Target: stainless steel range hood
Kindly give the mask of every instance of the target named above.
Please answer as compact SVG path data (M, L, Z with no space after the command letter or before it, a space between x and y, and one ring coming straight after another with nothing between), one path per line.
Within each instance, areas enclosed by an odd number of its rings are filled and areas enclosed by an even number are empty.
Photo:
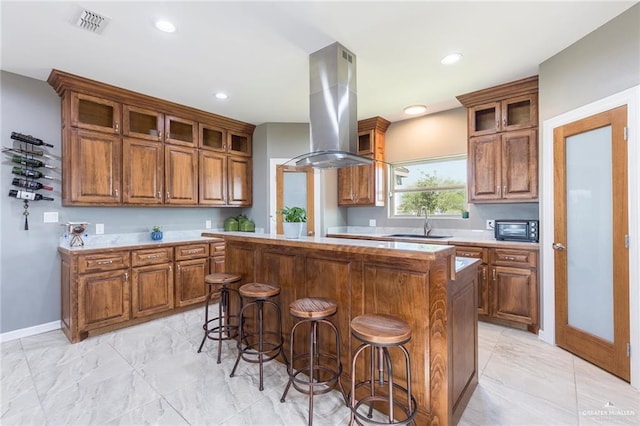
M356 56L343 46L336 42L310 55L310 120L311 152L292 159L297 166L310 166L316 168L338 168L356 165L371 164L373 159L356 155L357 147L357 106L356 83Z

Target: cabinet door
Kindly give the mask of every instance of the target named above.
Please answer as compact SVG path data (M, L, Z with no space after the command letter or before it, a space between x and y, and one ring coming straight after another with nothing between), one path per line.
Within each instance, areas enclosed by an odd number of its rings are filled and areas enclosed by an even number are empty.
M501 129L501 102L492 102L468 108L468 136L478 136L492 134L499 132Z
M208 258L199 258L201 259L185 260L176 262L175 281L175 307L181 307L203 302L205 300L207 292L206 293L205 277L209 272Z
M504 100L501 104L502 123L501 127L503 131L510 131L528 128L537 127L538 123L537 104L537 94L530 94Z
M118 270L114 271L86 274L78 277L78 314L79 330L86 331L125 321L130 320L130 283L128 277L128 270Z
M488 266L485 264L483 264L478 267L478 288L477 313L480 315L490 315L489 290L489 283L487 278L487 274Z
M192 149L165 145L165 204L188 205L197 204L198 196L198 189L197 184L198 174L197 170L198 164L197 150Z
M73 129L71 133L70 151L63 150L70 155L63 158L64 179L70 183L70 194L63 194L63 199L69 202L107 204L118 204L121 200L121 140L118 136L95 132Z
M133 106L123 105L123 135L148 140L157 141L161 142L163 139L164 115L156 111L140 108Z
M133 318L138 318L173 309L174 303L173 268L172 263L166 263L133 268L132 271L132 295L131 299L132 313Z
M198 184L199 192L199 204L214 205L226 205L227 193L227 156L223 154L201 150L199 153L199 180Z
M250 158L242 157L235 157L229 156L227 166L227 191L228 197L227 204L234 206L252 206L252 164Z
M338 169L338 206L355 205L354 185L354 181L355 166Z
M80 93L72 92L71 97L71 126L78 128L113 134L120 134L120 125L121 107L119 103L109 100Z
M242 133L234 132L227 132L227 143L226 147L229 154L244 156L252 156L252 140L251 135Z
M492 277L493 281L492 296L492 315L493 317L525 324L537 324L537 280L536 273L529 269L496 266L492 266Z
M168 143L196 148L197 146L197 125L193 120L189 120L173 116L168 115L164 117L165 130L164 141Z
M199 123L199 135L198 144L199 148L223 153L226 152L227 134L226 130L220 127L201 123Z
M491 135L489 136L474 137L469 139L468 158L468 181L469 199L471 202L480 201L495 200L500 199L501 189L501 139L500 135Z
M355 172L353 176L355 178L353 182L355 201L356 205L375 205L376 195L375 191L376 173L375 164L369 165L355 166Z
M213 274L214 273L224 273L225 271L225 256L223 255L221 256L211 257L210 260L210 266L209 273Z
M376 133L374 129L366 131L360 132L359 131L358 136L357 155L370 155L375 153L375 133Z
M123 141L123 175L124 187L123 202L131 204L161 204L163 200L164 170L164 164L163 147L162 143L135 139L125 138Z
M520 130L522 131L509 132L502 134L502 198L512 200L536 200L538 197L538 178L537 173L538 169L537 138L537 132L534 130Z

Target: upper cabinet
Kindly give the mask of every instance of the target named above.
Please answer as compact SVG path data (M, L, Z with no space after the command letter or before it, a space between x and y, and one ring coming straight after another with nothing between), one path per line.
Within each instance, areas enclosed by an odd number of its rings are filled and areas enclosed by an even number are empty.
M59 71L53 69L47 81L62 98L62 205L136 205L159 206L163 205L204 206L251 206L252 170L251 165L253 125L133 92ZM199 153L216 151L225 157L217 160Z
M338 170L338 206L384 206L386 197L386 168L384 163L385 141L385 133L391 123L380 116L358 121L358 135L357 154L371 158L375 161L370 165L345 167Z
M536 76L456 97L468 110L468 179L469 201L473 203L490 202L526 202L538 200L538 143L537 139L538 115L537 103L538 93L538 77Z

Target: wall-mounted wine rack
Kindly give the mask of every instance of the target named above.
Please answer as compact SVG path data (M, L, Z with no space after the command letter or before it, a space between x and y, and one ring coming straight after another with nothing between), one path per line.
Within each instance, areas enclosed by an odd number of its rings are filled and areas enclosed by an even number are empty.
M53 191L54 187L41 182L39 179L56 180L47 170L54 170L58 167L53 166L49 160L56 160L46 151L46 147L53 148L54 146L32 136L17 132L11 132L12 147L2 147L2 152L10 156L13 177L12 182L13 188L9 190L9 196L23 201L24 229L28 231L29 201L51 201L55 199L35 191L42 190Z

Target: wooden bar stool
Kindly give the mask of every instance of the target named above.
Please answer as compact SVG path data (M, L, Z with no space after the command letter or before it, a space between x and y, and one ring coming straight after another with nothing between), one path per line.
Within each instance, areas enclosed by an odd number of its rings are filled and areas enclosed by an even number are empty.
M298 320L292 328L290 335L290 363L287 368L289 379L280 401L284 403L291 384L297 390L308 395L309 413L308 425L312 425L313 417L313 396L331 392L338 384L346 404L346 399L340 378L342 371L342 365L340 359L340 335L337 327L327 319L337 312L337 304L333 299L315 297L298 299L290 304L290 314ZM329 353L320 351L318 345L319 324L326 324L333 332L335 340L336 354ZM308 352L294 355L294 341L296 329L304 324L310 324L310 331L308 339ZM296 369L296 361L301 361L299 365Z
M352 358L350 401L351 413L350 424L381 424L406 425L413 422L417 409L416 401L411 392L411 369L409 353L404 346L411 338L411 329L406 322L394 316L382 314L369 314L356 317L351 322L351 332L353 337L363 342L355 351ZM392 363L389 351L390 347L397 347L404 354L406 367L407 387L402 387L393 381ZM356 362L359 354L370 347L370 370L369 379L356 383ZM383 402L382 408L387 410L387 422L383 423L372 419L373 410L376 402ZM368 386L370 390L368 396L356 401L356 390L363 386ZM394 389L401 392L406 396L407 406L403 405L394 398ZM402 419L396 420L396 408L400 409L404 415ZM366 415L358 409L363 405L369 405ZM386 393L376 392L376 387L386 387ZM376 366L378 374L376 379Z
M240 287L239 292L241 296L250 302L244 304L240 312L240 333L237 345L238 355L230 377L234 376L238 364L241 359L251 363L258 363L260 376L259 383L259 390L263 391L263 363L274 359L281 353L286 363L287 359L282 348L283 344L281 311L279 305L271 299L280 294L280 289L271 285L260 283L249 283ZM264 310L266 304L274 307L277 315L277 331L264 331ZM247 333L245 329L245 310L255 306L257 317L257 329L251 333ZM264 336L272 336L271 340L266 340Z
M217 363L221 364L221 345L223 340L229 340L237 336L239 324L238 315L229 315L230 301L230 292L235 292L238 296L238 308L236 312L240 311L242 302L239 293L237 289L228 287L229 285L239 283L242 279L241 275L228 273L214 273L206 276L205 281L209 288L209 292L205 301L205 323L203 324L204 336L197 352L200 353L207 338L218 341L218 348ZM212 297L219 292L220 296L218 307L218 316L209 320L209 305ZM217 325L210 327L210 323L217 321Z

